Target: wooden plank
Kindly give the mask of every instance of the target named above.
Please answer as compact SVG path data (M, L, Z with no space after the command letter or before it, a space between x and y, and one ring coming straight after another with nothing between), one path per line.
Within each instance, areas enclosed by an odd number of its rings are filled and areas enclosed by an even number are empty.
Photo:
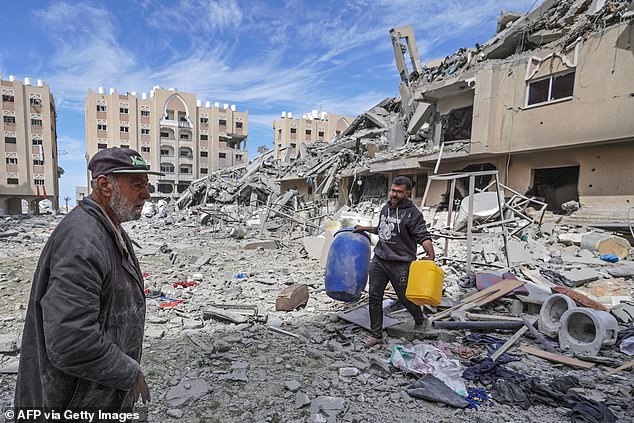
M590 363L573 358L558 354L552 353L535 348L527 346L522 346L517 349L523 352L545 359L551 361L564 364L571 366L576 367L587 369L594 367L594 363Z
M495 352L491 357L492 360L495 361L511 347L528 329L526 325L522 327L514 334L499 348ZM538 319L534 317L529 320L529 324L533 324Z
M634 360L632 360L614 369L610 370L607 374L608 375L612 375L622 370L624 370L634 366Z
M505 316L501 316L485 314L482 314L466 312L466 317L471 320L486 321L516 321L520 322L523 321L521 317Z
M456 305L448 309L434 315L429 318L430 322L447 317L453 312L457 310L466 311L477 306L485 305L507 294L513 290L525 284L525 281L508 279L510 280L504 280L472 295L463 299ZM471 303L476 304L469 307L463 307Z

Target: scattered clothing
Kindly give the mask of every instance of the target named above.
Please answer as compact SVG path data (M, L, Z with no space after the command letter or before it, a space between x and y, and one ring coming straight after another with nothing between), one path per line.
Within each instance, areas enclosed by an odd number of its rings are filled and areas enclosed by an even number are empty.
M477 410L481 406L485 406L490 407L494 405L493 401L492 401L487 392L485 388L481 388L467 387L467 395L466 400L470 403L468 408Z
M446 404L453 407L460 408L468 407L471 404L465 398L459 395L445 384L443 381L430 374L426 374L421 377L413 384L408 387L406 391L411 397L413 397Z
M496 401L501 403L520 406L524 409L528 409L531 405L530 392L520 384L507 381L499 378L494 384L491 391L493 397Z
M506 368L501 364L493 361L488 357L483 359L475 358L470 360L472 365L463 372L462 377L465 379L473 381L478 381L484 384L493 384L499 379L504 379L508 381L521 382L528 380L526 376L522 374Z

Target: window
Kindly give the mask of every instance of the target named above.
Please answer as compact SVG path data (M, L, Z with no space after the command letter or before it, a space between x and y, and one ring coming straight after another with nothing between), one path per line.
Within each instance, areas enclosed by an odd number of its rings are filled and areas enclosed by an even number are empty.
M575 73L574 71L566 73L550 76L550 77L529 83L528 88L528 92L527 105L539 104L554 101L560 99L572 97L573 93Z
M10 157L6 158L6 164L13 164L17 165L18 163L18 159L16 158L8 158Z
M39 160L35 159L37 160L33 160L33 165L36 166L43 166L44 164L44 160Z
M31 99L30 97L30 104L34 106L41 106L41 99L32 97Z
M204 134L203 133L200 137L201 140L208 140L208 135Z
M99 105L98 103L97 108L97 112L106 112L106 105Z
M239 161L243 160L242 159L242 154L236 154L235 159Z
M226 126L226 119L219 119L219 125L222 126Z
M150 129L148 128L142 128L141 130L141 134L144 135L149 135L150 133Z
M167 149L160 149L160 155L168 156L170 155L170 151Z
M200 153L200 157L208 157L208 152L206 151L201 151Z
M292 148L296 148L296 143L291 143L290 146Z
M106 131L107 129L107 125L104 123L98 123L97 126L97 130L99 130Z
M128 114L129 110L127 107L120 107L120 114Z
M297 131L297 129L295 128L291 128L290 131L291 134L295 134Z
M120 128L120 132L129 132L129 127L125 126L121 126Z
M41 186L45 185L45 180L41 179L34 179L34 185L36 185L37 187L37 185Z
M98 144L98 148L99 150L106 149L107 149L107 144L100 143Z
M5 94L3 95L2 96L2 101L5 102L14 102L14 96L9 94Z
M33 139L32 141L32 145L35 146L39 145L43 145L43 140L39 139Z
M187 174L191 173L190 168L186 166L181 166L179 170L180 173Z
M150 152L150 147L148 146L142 146L141 148L141 152L148 153Z
M180 157L191 158L192 156L192 155L189 150L186 150L184 149L179 151L179 155Z
M306 135L310 135L312 134L312 130L310 129L306 129L305 133Z
M161 172L166 173L174 173L174 165L170 163L161 163L160 168Z
M18 178L7 178L7 184L12 185L18 185L19 183L19 182Z
M5 124L6 123L15 124L16 122L15 116L3 116L3 120Z
M149 117L150 115L150 111L144 110L141 111L141 116L144 117Z
M32 119L31 120L31 125L34 126L42 126L42 120L40 119L34 118Z
M239 129L243 128L243 122L236 122L235 124L237 129Z
M219 153L219 158L223 159L226 158L226 153L222 152Z
M189 134L187 133L180 133L179 136L180 134L180 139L183 140L189 140L190 138L189 139Z
M203 116L200 120L200 122L204 124L208 124L208 118L204 117Z
M10 144L16 144L16 138L14 137L5 137L5 143Z
M324 137L325 134L324 131L319 131L318 133L318 137Z
M200 168L200 173L203 174L208 174L208 169L206 168Z
M160 137L163 138L170 138L170 134L167 132L160 132Z

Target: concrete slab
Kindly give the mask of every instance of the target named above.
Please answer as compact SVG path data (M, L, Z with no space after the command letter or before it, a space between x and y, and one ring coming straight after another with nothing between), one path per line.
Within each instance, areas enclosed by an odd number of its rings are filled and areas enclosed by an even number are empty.
M574 282L576 286L580 286L592 281L599 279L601 276L601 274L594 270L589 268L583 269L577 269L569 271L563 272L562 275Z
M370 329L369 310L369 306L365 305L348 311L342 312L337 313L337 317L341 319L357 325L369 331ZM400 324L401 322L388 316L384 315L383 320L383 329L389 328L389 327Z
M277 241L273 240L265 240L261 241L257 241L248 243L242 248L245 250L254 250L259 248L268 249L278 249L278 246Z

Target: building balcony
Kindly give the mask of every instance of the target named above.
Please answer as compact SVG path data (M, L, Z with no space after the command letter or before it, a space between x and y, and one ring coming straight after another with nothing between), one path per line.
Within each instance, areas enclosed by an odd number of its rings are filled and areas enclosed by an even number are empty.
M189 121L185 120L179 120L178 123L178 127L181 128L192 128L192 124Z
M193 181L194 177L192 173L179 173L178 176L178 180L181 181L185 181L190 182L188 181Z
M178 121L171 119L161 119L160 121L160 125L168 127L178 127Z
M178 158L180 163L193 163L193 157L191 156L179 156L179 158Z

